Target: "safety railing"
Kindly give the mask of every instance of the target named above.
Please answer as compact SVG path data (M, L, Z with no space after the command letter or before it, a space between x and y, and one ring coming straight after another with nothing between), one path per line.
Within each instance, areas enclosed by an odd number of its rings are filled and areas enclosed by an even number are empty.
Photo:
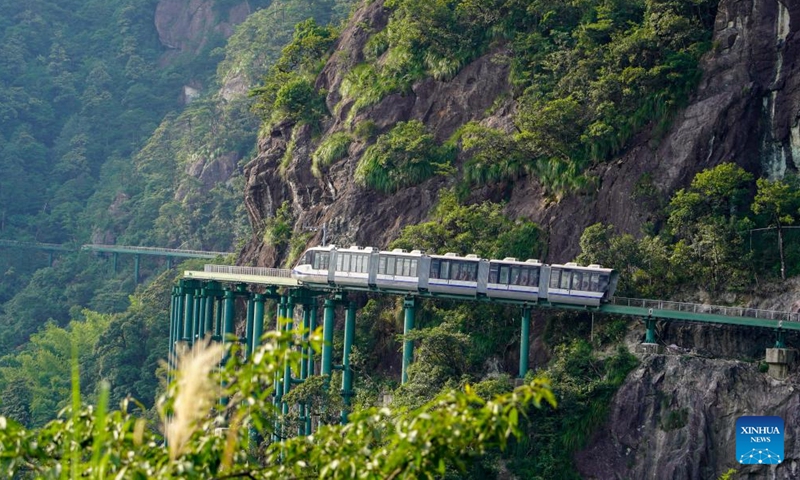
M238 275L247 275L286 278L291 278L291 270L287 269L282 269L262 267L234 266L218 265L205 264L204 268L204 272L209 273L216 273Z
M132 252L137 252L163 254L167 254L171 253L180 254L204 256L221 256L230 255L231 252L204 251L183 249L173 249L154 247L135 246L115 245L93 244L87 244L80 247L84 250L97 250L120 251L124 250Z
M636 307L651 309L667 310L694 313L713 314L734 317L752 318L769 320L800 321L800 313L796 313L740 307L721 306L702 304L676 302L668 301L619 297L612 297L609 303L614 305Z

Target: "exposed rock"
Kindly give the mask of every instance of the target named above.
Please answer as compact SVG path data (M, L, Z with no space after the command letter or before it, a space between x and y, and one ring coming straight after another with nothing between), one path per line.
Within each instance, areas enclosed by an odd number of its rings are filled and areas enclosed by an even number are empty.
M718 10L713 41L715 47L701 61L703 79L687 107L677 113L670 129L659 139L646 129L631 141L617 160L594 167L590 174L596 177L596 190L570 195L557 201L546 196L535 178L524 178L514 183L474 191L471 200L507 200L507 214L534 220L548 230L547 262L572 260L579 252L578 240L585 227L597 222L613 223L620 232L639 234L642 223L651 220L655 202L636 197L637 185L649 178L654 186L653 195L667 199L676 189L686 186L697 172L730 160L755 173L791 170L800 157L800 76L798 72L800 4L746 0L722 0ZM274 155L281 155L292 131L284 127L262 142L259 157L250 165L246 202L255 224L263 222L283 200L290 200L299 225L328 226L330 241L385 246L404 225L420 222L435 203L438 190L451 180L433 179L388 196L354 186L351 176L365 145L354 143L347 158L331 166L321 180L309 175L310 155L316 147L316 137L297 138L295 154L283 178L277 175ZM472 119L510 130L513 107L508 101L487 118L486 112L500 96L508 93L506 51L494 51L465 66L450 82L427 79L417 83L408 95L393 94L356 115L356 121L370 119L384 132L398 121L422 120L441 142L459 126ZM359 9L345 29L334 53L317 80L317 87L328 90L327 103L336 116L325 126L323 135L342 130L351 105L339 97L339 84L349 68L363 61L363 48L370 33L386 26L388 14L379 0ZM780 155L769 157L778 144ZM245 251L261 249L253 243ZM246 262L255 261L245 253ZM778 156L784 164L776 166Z
M214 0L189 0L187 5L186 0L160 0L156 6L155 19L155 24L161 43L173 51L173 54L167 54L165 61L169 61L175 52L180 53L186 52L197 53L204 47L212 34L220 34L226 39L232 34L235 26L243 21L251 13L248 2L244 0L222 12L216 11Z
M737 467L737 478L795 479L800 475L800 440L796 432L800 425L800 396L796 393L800 385L800 377L795 373L786 381L778 381L759 371L756 365L734 361L670 354L645 356L640 366L630 374L613 399L607 424L590 441L589 445L575 456L577 469L586 479L716 479L730 468ZM757 465L741 466L735 461L735 423L737 418L746 415L780 415L785 421L785 462L776 466Z

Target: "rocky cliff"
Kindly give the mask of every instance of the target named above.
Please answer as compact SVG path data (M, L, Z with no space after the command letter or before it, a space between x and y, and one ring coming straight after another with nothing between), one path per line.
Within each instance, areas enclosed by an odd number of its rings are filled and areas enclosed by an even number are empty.
M785 381L778 381L759 371L756 365L730 360L705 358L689 354L645 355L640 366L629 375L625 383L616 394L606 427L600 429L588 448L576 455L576 465L581 474L587 479L716 479L730 468L737 468L736 478L794 479L800 477L800 443L796 434L800 421L800 375L796 374ZM735 423L737 418L746 415L777 415L784 419L787 434L784 447L786 460L778 466L740 466L735 461Z
M686 107L677 113L668 131L659 137L647 128L632 140L615 160L595 167L591 173L598 179L597 188L589 194L571 195L556 201L546 195L536 178L523 178L511 185L504 184L475 191L470 200L507 200L508 215L528 218L542 225L549 235L548 261L554 262L570 260L578 253L578 240L585 227L597 222L613 223L622 232L638 233L643 223L650 220L652 203L633 200L635 188L645 178L652 179L657 195L666 198L677 189L687 185L697 172L723 162L734 161L752 172L778 176L800 165L800 127L798 123L800 51L800 5L794 2L742 0L721 0L714 27L713 48L701 59L702 81ZM253 225L260 227L286 199L291 203L297 228L327 224L327 238L332 243L386 246L404 225L420 222L435 203L438 190L453 181L438 177L389 195L358 187L351 179L366 144L356 141L351 145L347 157L333 165L320 179L310 174L310 156L321 138L307 129L281 123L260 140L258 157L247 166L246 205ZM397 121L422 120L439 141L445 139L459 126L471 120L510 130L515 103L509 99L507 52L500 47L471 62L450 81L424 80L416 83L408 95L392 94L377 104L359 113L355 121L371 119L383 133ZM328 64L317 79L317 86L328 90L327 105L334 114L324 125L323 136L342 130L351 105L340 101L338 90L347 70L363 60L362 50L371 33L383 29L389 16L380 0L361 8L349 21ZM276 253L256 239L245 248L243 262L268 266L278 261ZM294 143L290 165L281 176L277 168L290 142ZM320 243L321 233L311 242Z

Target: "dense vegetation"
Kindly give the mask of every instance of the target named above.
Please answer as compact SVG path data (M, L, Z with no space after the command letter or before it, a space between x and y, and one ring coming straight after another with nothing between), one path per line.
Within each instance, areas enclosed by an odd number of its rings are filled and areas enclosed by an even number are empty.
M556 194L586 184L585 171L591 164L604 161L621 151L636 132L649 124L657 130L665 126L674 110L683 105L700 76L697 66L700 55L709 48L716 1L679 2L670 0L521 2L516 0L456 1L387 0L383 5L392 11L388 26L371 37L363 53L368 61L350 70L341 85L341 94L345 101L354 101L347 118L352 119L359 110L376 103L392 92L409 92L413 83L427 76L444 81L452 79L467 63L488 52L510 64L510 96L515 105L514 134L472 124L455 136L467 158L461 179L468 184L490 184L528 174L536 176L547 189ZM399 180L387 186L384 177L363 176L365 184L386 192L409 184ZM374 170L378 159L369 149L358 168Z

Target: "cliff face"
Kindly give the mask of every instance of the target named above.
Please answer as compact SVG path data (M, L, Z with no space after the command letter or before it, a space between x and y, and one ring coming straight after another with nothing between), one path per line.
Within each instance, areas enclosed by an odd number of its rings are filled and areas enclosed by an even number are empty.
M660 137L646 130L636 137L616 160L594 168L598 188L589 195L570 195L556 202L546 197L536 178L523 178L513 184L475 190L470 200L507 199L507 213L514 217L526 217L542 225L549 233L548 262L572 260L578 252L578 240L585 227L597 222L613 223L622 232L638 233L651 214L652 203L634 198L637 185L649 177L656 188L654 194L666 198L677 189L687 185L698 171L731 160L754 172L778 176L800 165L799 85L800 5L790 2L743 0L722 0L718 8L712 50L702 59L702 81L687 107L677 113L669 130ZM291 204L297 228L327 224L327 240L334 243L386 246L404 225L421 222L435 202L438 190L450 182L438 177L388 196L358 187L352 181L355 167L366 146L354 141L346 158L334 164L319 180L310 174L310 157L320 138L306 129L283 123L260 141L259 154L246 168L247 183L245 201L253 225L259 226L287 199ZM360 113L355 120L371 119L383 133L397 121L422 120L441 142L466 121L477 120L494 127L510 129L514 103L508 99L506 51L497 50L480 57L446 83L429 79L416 83L408 95L393 94ZM340 99L337 92L347 69L363 60L362 51L371 31L379 31L386 25L388 14L379 0L364 7L350 20L330 60L317 80L317 86L328 90L328 107L332 112ZM274 264L279 256L256 239L244 249L243 262L262 265ZM323 127L323 136L341 130L351 105L342 103ZM295 144L292 160L283 176L276 169L293 135ZM320 232L312 243L321 242Z
M220 12L216 11L214 0L191 0L187 2L183 0L160 0L156 7L154 22L158 32L161 43L167 47L179 53L186 52L198 53L206 44L211 34L218 34L225 38L229 37L233 32L233 28L244 20L251 12L248 1L242 1Z
M583 478L594 479L651 478L664 479L713 479L738 465L735 460L735 422L738 417L748 415L775 415L783 417L786 430L784 453L786 460L778 466L738 466L736 478L791 479L800 476L800 443L795 433L800 425L800 397L796 394L800 385L800 377L796 374L786 381L778 381L758 371L757 366L731 360L711 359L682 354L647 355L617 393L605 428L601 428L585 450L576 455L576 465Z

